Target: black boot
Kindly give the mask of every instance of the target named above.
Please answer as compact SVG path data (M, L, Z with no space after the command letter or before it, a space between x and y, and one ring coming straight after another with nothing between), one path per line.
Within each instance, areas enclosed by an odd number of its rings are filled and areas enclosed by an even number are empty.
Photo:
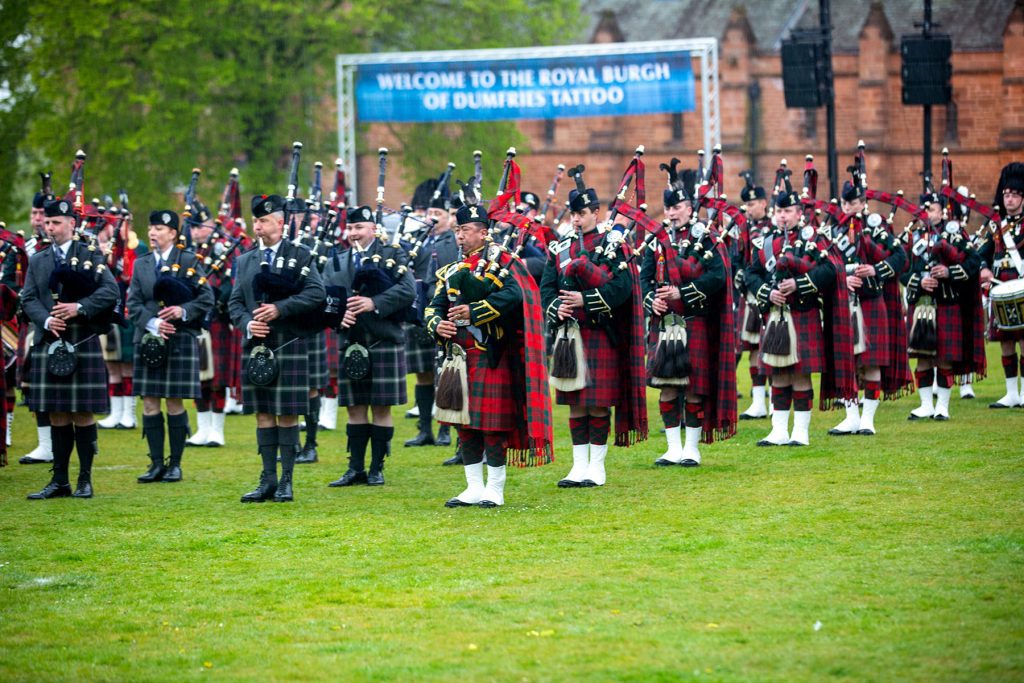
M464 463L462 455L462 447L461 443L459 443L453 456L442 463L445 466L463 465Z
M62 426L51 426L51 432L54 456L51 481L40 491L28 495L27 498L32 500L68 497L72 495L68 477L68 470L71 452L74 447L74 428L71 424Z
M97 424L75 427L75 442L80 464L77 486L72 496L78 498L90 498L94 495L91 481L91 471L95 456L98 450L97 435Z
M276 493L278 484L276 466L276 458L278 446L278 430L276 426L267 428L257 428L256 432L258 448L262 463L262 469L258 485L254 490L240 497L242 503L262 502L272 499Z
M405 447L416 447L434 445L435 441L432 432L432 412L435 392L434 385L416 385L414 390L416 403L419 411L418 426L418 432L417 436L405 442Z
M278 427L278 446L281 462L281 475L274 498L274 502L293 502L293 472L296 461L296 455L299 449L299 429L296 425L292 427ZM316 419L317 412L313 418Z
M383 475L384 461L390 450L390 443L394 434L394 428L373 425L372 429L371 444L371 464L366 483L371 486L379 486L385 483Z
M319 415L321 406L321 397L318 395L309 399L308 404L308 411L305 417L306 427L305 443L301 450L295 458L295 463L302 464L314 463L318 461L317 444L317 436Z
M186 440L189 435L189 425L187 412L174 415L167 414L167 428L170 454L168 466L161 481L171 483L182 481L181 462Z
M349 462L347 471L339 479L329 483L329 487L342 487L367 483L367 475L365 471L365 453L372 434L372 427L368 424L353 424L349 423L346 428L348 440Z
M437 435L435 439L435 445L446 447L451 445L450 425L442 424L438 428Z
M154 415L143 415L143 435L147 440L151 462L149 470L137 478L138 483L153 483L161 480L166 472L164 461L164 422L162 412Z

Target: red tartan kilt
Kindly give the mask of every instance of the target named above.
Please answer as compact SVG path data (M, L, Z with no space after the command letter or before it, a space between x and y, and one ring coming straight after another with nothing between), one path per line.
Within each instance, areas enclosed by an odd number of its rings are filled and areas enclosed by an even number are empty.
M708 342L707 319L699 316L686 319L687 349L690 360L691 369L688 387L680 387L684 391L703 396L711 395L714 384L714 380L710 372L712 353ZM653 358L655 351L658 332L656 328L648 338L647 354L649 359ZM649 381L648 375L648 386L652 386Z
M240 384L240 365L241 347L229 323L215 319L210 323L210 332L214 365L214 375L211 386L216 389L232 387Z
M473 347L466 349L467 359L470 421L467 427L483 431L507 431L518 428L521 423L519 407L515 401L514 380L507 358L502 358L497 368L489 368L486 352ZM514 349L507 349L505 353L514 352Z
M960 306L956 304L937 304L936 310L937 352L935 358L937 362L947 361L951 362L970 361L963 357L963 326Z
M327 357L327 367L329 377L338 377L340 353L338 352L339 346L338 332L333 328L329 328L324 331L326 341Z
M798 311L789 309L793 317L797 340L797 351L799 359L796 365L783 368L776 368L764 364L759 355L758 362L765 374L772 376L789 373L802 374L810 374L823 372L825 368L825 351L820 309L813 309L806 311ZM763 349L763 329L761 349Z
M867 349L855 357L858 367L880 367L890 365L892 361L890 347L890 334L885 300L881 297L870 299L862 299L860 303L863 316L865 337L867 342Z
M588 370L588 383L584 389L574 392L556 391L556 403L562 405L574 405L590 407L608 407L620 404L623 389L626 385L625 377L620 373L618 351L611 343L606 332L602 329L583 327L580 328ZM628 330L620 330L619 334L628 334Z

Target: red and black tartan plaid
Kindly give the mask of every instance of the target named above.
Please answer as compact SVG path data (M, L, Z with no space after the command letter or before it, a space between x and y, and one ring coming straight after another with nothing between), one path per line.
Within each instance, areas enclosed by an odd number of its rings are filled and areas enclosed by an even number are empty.
M853 332L851 324L849 302L844 260L841 254L831 241L819 236L818 245L820 249L825 250L836 271L835 282L830 296L823 296L824 305L821 312L824 325L820 333L824 343L824 367L821 372L819 395L819 405L821 410L838 409L857 397L856 370L853 351Z
M324 332L326 343L325 347L328 351L327 358L327 363L328 377L338 377L340 356L337 351L339 347L339 341L338 332L333 328L327 328Z
M909 365L908 346L908 329L904 322L904 301L898 280L894 278L883 285L883 296L886 306L889 353L889 364L881 369L881 387L884 400L895 400L906 394L913 393L915 389L914 379Z
M826 367L825 358L825 343L822 330L821 314L819 309L814 309L803 311L788 309L787 314L792 316L796 333L797 352L799 359L796 365L783 368L778 368L764 364L759 355L760 366L768 376L773 376L791 373L804 374L822 373ZM759 349L763 349L763 343Z
M885 367L891 362L891 352L889 336L889 318L885 301L881 296L876 298L860 299L860 305L863 318L866 347L865 351L855 357L858 367Z
M587 365L587 386L580 390L572 392L556 391L556 402L561 405L568 405L592 407L610 407L621 403L624 386L621 382L620 355L617 347L612 345L607 332L603 328L581 327L580 333Z
M232 387L240 383L238 359L241 352L240 346L236 346L235 336L229 323L215 318L211 323L209 328L214 364L214 376L211 382L211 386L214 390Z
M940 304L936 304L937 353L935 357L937 362L958 364L966 360L964 356L964 339L963 335L964 327L962 319L960 306L956 304Z
M554 461L552 409L548 379L543 317L538 286L521 262L502 252L499 264L507 270L522 292L522 313L521 324L516 320L503 328L510 337L497 369L488 368L485 352L476 351L467 330L460 327L455 340L466 349L469 386L470 429L488 429L476 426L491 420L504 424L504 415L512 415L512 426L495 428L509 433L506 451L508 464L519 467L540 466Z

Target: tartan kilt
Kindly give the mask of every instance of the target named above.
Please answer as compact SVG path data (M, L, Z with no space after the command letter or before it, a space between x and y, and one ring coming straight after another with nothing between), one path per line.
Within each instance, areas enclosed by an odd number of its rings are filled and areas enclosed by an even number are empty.
M405 356L403 345L399 344L380 342L367 347L371 365L371 373L369 378L363 381L356 382L349 380L343 376L339 377L338 390L339 406L368 405L392 406L405 404L408 400L407 391Z
M742 339L742 334L748 312L760 318L760 331L763 332L766 322L768 318L767 314L761 313L759 308L750 304L747 300L745 295L741 295L735 299L738 303L735 317L738 343L738 352L746 351L755 352L759 349L759 343L756 342L752 343Z
M338 377L339 367L339 354L336 352L339 347L339 336L337 330L333 328L327 328L324 332L326 342L325 347L327 350L327 364L328 378L334 377Z
M887 307L884 299L880 296L872 299L861 299L860 304L862 312L867 349L855 357L858 367L888 366L892 363L887 312Z
M404 326L405 330L405 346L407 369L407 373L416 373L435 372L437 367L437 345L429 335L424 333L424 328L409 324Z
M309 346L316 343L316 338L309 339L288 337L279 331L272 330L266 338L247 340L243 349L242 367L243 401L245 414L264 413L281 416L304 415L308 411L309 399ZM259 344L267 345L274 353L279 369L278 377L273 384L266 386L256 386L249 383L245 370L248 364L249 351Z
M309 353L309 366L308 389L319 391L328 386L328 373L327 364L328 350L326 344L326 336L324 331L321 331L308 340L307 349Z
M132 363L134 359L134 334L135 326L127 320L125 326L112 325L109 334L100 335L101 344L105 361L119 363Z
M937 354L934 358L938 362L948 361L953 362L958 362L971 360L963 357L963 328L960 304L944 304L938 303L936 309Z
M27 401L31 411L109 413L108 376L98 335L93 335L85 330L73 328L66 339L76 344L77 364L75 372L67 377L57 377L48 373L46 368L47 348L54 339L48 332L42 342L32 347L29 365L29 382L32 390L27 394Z
M211 387L216 390L237 386L240 382L240 367L239 360L241 349L230 324L225 321L215 319L211 322L209 331L211 339L214 364L214 375L211 381Z
M649 365L647 377L647 386L660 389L665 388L677 388L684 394L688 392L703 396L710 395L714 386L715 378L711 376L710 370L711 360L711 351L708 340L707 325L707 318L700 316L686 318L687 347L691 368L688 385L684 387L661 386L655 387L651 382ZM653 359L659 331L655 325L648 336L647 353L648 364Z
M500 432L517 429L521 422L521 410L515 401L514 380L510 364L504 357L495 369L488 366L487 352L470 345L466 350L468 389L469 396L468 403L470 418L469 423L463 427L484 431ZM514 349L506 349L505 354L517 351Z
M825 368L825 352L821 314L821 310L817 308L805 311L801 311L790 308L789 311L793 317L796 334L797 351L799 359L796 365L783 368L776 368L763 363L760 351L758 355L758 363L763 372L769 376L774 376L787 373L810 374L823 372ZM767 326L762 331L762 339L761 350L763 350L763 340Z
M197 338L183 331L173 335L167 340L168 348L167 362L161 367L151 368L143 362L140 355L141 351L137 347L133 367L133 395L166 398L199 398L201 394L199 375L199 354Z
M618 349L613 346L605 330L581 325L580 332L588 368L587 386L576 392L556 391L556 403L562 405L573 405L591 407L609 407L617 405L621 402L622 390L625 384L620 373Z

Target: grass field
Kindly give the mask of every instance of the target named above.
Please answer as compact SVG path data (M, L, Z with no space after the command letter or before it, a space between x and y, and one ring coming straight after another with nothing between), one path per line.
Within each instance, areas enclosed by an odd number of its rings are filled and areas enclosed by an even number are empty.
M916 398L881 406L878 437L825 437L842 415L815 415L809 448L754 448L768 422L742 422L736 439L703 449L704 465L696 470L651 466L664 447L652 394L652 441L609 454L609 482L603 489L558 490L554 483L569 470L566 410L556 410L558 464L509 473L505 508L447 510L441 504L465 486L461 468L441 468L446 449L403 449L414 422L400 418L385 488L327 489L343 469L343 432L321 435L321 463L297 468L295 504L241 505L237 498L254 485L258 472L252 418L229 416L229 448L187 450L182 484L136 485L146 463L140 432L102 432L92 500L25 501L49 478L45 465L19 466L15 459L35 445L28 415L19 408L11 466L0 470L0 680L464 680L533 681L596 680L1021 680L1024 676L1024 410L991 412L986 405L1003 394L1001 368L992 354L993 377L976 385L976 401L952 400L952 422L920 424L904 419Z

